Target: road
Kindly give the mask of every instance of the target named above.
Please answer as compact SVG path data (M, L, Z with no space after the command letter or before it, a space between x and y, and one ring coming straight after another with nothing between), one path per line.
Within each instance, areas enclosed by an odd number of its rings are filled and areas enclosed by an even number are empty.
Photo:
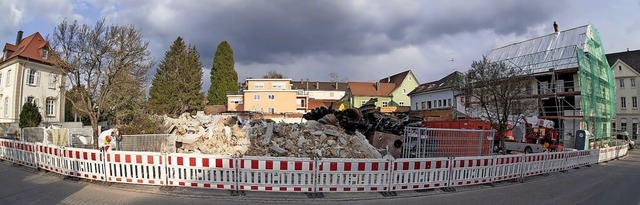
M524 183L514 182L495 183L493 187L484 185L457 188L456 192L445 192L441 190L434 190L423 192L406 191L397 193L396 197L385 197L377 193L325 193L324 198L310 199L303 193L281 193L247 192L245 196L230 196L230 191L181 188L160 188L156 186L113 184L66 179L60 175L44 172L38 172L30 168L15 166L6 161L0 162L0 204L152 204L318 204L449 204L612 204L620 205L629 204L640 204L640 195L636 191L640 184L640 150L631 150L626 158L605 163L568 171L564 173L552 173L545 176L536 176L525 179Z

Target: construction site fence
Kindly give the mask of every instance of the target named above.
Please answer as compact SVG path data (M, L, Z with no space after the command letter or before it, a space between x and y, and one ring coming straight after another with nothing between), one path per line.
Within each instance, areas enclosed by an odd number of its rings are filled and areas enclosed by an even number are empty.
M402 158L417 158L440 157L484 156L492 155L495 131L496 130L457 129L431 128L419 127L407 127L405 128Z
M84 149L4 139L0 139L0 159L25 166L79 178L108 182L166 186L172 186L239 191L261 191L317 193L328 192L389 192L407 190L418 190L444 188L491 183L508 180L519 180L532 176L571 169L616 159L627 154L628 145L624 145L594 150L537 153L533 154L451 157L386 159L339 159L327 158L323 159L260 157L241 157L212 155L150 152L114 151L107 152L91 149Z

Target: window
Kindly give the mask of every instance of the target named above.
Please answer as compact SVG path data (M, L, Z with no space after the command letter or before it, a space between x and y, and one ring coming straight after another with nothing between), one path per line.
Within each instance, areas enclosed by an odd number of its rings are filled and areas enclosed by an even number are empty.
M416 102L415 105L415 109L418 110L418 102Z
M54 116L54 112L55 100L52 98L47 98L46 103L46 115L49 116Z
M260 89L264 88L264 83L260 82L261 83L254 83L254 88L256 89Z
M258 94L254 94L254 101L259 101L260 99L260 95Z
M361 105L365 105L367 101L363 100L361 101Z
M612 127L613 129L611 130L616 131L616 123L612 123Z
M443 102L443 107L446 107L447 105L447 101L446 100L442 100Z
M398 104L400 105L398 106L405 106L404 102L402 101L401 100Z
M42 58L46 60L48 57L48 50L45 48L44 48L40 50L40 54Z
M426 108L425 101L422 101L421 105L421 109L425 109Z
M275 109L273 108L268 108L268 113L274 114L275 113Z
M382 102L382 107L387 107L388 106L388 102Z
M275 95L271 94L268 95L268 100L273 101L275 99Z
M622 69L620 65L619 68L620 72Z
M330 92L330 97L334 97L335 93L334 95L334 92Z
M635 78L631 78L630 81L631 88L632 87L636 87L636 85Z
M7 116L9 115L9 109L10 111L9 102L9 97L5 97L4 102L4 115Z
M406 94L406 89L402 89L402 93L405 94Z
M619 79L619 86L620 88L624 88L625 87L624 83L624 79Z
M632 123L632 137L634 140L637 139L638 131L638 123Z
M32 96L28 96L25 100L24 104L25 102L25 104L28 103L33 103L37 106L38 105L38 101Z
M432 108L432 104L431 101L428 101L427 104L427 109L431 109Z
M11 70L8 70L6 77L6 86L9 86L10 85L11 77L10 78L11 74Z
M621 123L621 130L626 131L627 129L627 123Z
M442 107L442 100L438 100L438 107Z
M623 109L627 108L626 107L626 97L621 97L620 100L622 110Z
M549 83L547 82L540 82L539 86L540 88L540 92L538 93L543 94L544 94L548 93L549 89Z
M637 97L632 97L632 108L637 108Z
M278 83L272 83L272 88L275 89L280 89L284 90L285 86L285 84L281 82L276 82Z
M48 86L49 88L54 89L56 88L57 79L57 75L53 73L50 73L49 75L49 79Z
M39 81L39 72L33 69L28 69L27 72L27 85L37 86Z

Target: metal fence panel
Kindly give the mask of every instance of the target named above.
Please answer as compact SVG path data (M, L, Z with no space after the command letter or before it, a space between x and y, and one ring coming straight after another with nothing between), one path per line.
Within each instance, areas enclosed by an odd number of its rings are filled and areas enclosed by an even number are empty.
M94 144L93 137L93 129L91 128L65 128L68 130L69 142L70 147L76 148L93 149Z
M131 151L152 152L175 153L175 136L172 134L143 134L139 135L121 135L122 140L118 144L120 151Z
M491 130L448 129L417 127L406 127L403 146L403 158L448 157L475 156L489 156L492 152L494 135L495 131Z
M524 157L524 162L522 166L522 177L526 177L536 175L547 173L546 172L544 165L547 158L547 153L537 153L535 154L525 154Z
M45 145L41 143L36 143L36 151L38 166L43 169L53 172L59 173L61 174L65 174L64 166L66 161L63 154L63 148L58 147L53 145Z
M548 172L552 172L561 171L565 169L566 168L567 158L567 153L565 152L551 152L553 153L549 153L545 162L545 171Z
M390 184L390 162L385 159L335 159L323 159L317 160L318 165L317 178L317 192L360 192L383 191L388 191Z
M40 127L30 127L28 128L22 128L20 137L21 141L29 142L34 143L43 143L47 142L47 143L51 142L51 139L47 139L47 141L45 141L45 132L44 128Z
M246 157L238 159L238 190L263 191L301 192L314 192L315 186L314 182L316 174L315 170L316 168L315 161L310 159L296 158L272 157Z
M231 156L209 155L183 154L173 153L167 156L167 184L171 186L181 186L218 189L236 190L237 181L236 160Z
M403 159L397 159L393 161L393 166L391 191L410 190L430 189L449 186L450 168L450 158L439 157L441 158Z

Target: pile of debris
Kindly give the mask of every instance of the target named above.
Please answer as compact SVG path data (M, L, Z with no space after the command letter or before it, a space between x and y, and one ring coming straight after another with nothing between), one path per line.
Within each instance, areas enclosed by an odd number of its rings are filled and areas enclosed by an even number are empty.
M170 128L170 133L176 134L176 153L196 153L222 155L252 156L294 157L325 158L381 158L380 154L368 143L363 135L358 133L351 135L345 133L344 129L331 124L325 124L312 120L302 123L278 123L267 119L245 120L237 116L226 116L197 115L193 117L188 114L184 114L178 118L165 117L165 122Z

